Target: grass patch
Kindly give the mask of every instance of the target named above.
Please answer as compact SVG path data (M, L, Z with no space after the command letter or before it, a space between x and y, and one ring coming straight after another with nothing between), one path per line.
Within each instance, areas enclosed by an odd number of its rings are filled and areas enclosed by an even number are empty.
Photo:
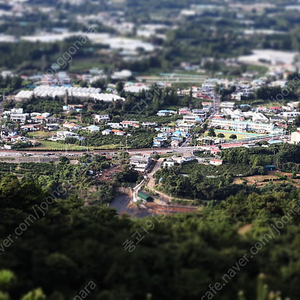
M37 138L35 139L44 138L50 138L51 136L56 134L56 131L49 132L45 131L38 131L34 132L31 132L27 134L27 137L30 138Z
M68 150L86 150L87 148L88 147L83 146L75 145L70 144L66 145L61 143L50 141L41 141L41 145L33 148L36 149L41 149L39 150L46 149L61 150L65 150L67 145L67 149ZM90 147L88 148L90 149L92 148Z

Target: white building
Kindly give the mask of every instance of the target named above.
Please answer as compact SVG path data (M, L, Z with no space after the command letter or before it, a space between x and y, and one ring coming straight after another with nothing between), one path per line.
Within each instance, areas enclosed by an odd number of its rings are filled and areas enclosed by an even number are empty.
M182 120L178 120L177 122L177 126L176 128L184 133L187 133L194 128L195 125L191 123L186 123Z
M267 117L261 113L253 113L252 118L253 122L260 122L267 123L269 121Z
M211 126L215 126L213 127L219 126L223 129L232 129L236 131L253 131L261 133L268 132L270 133L274 131L275 128L273 124L258 123L245 121L222 120L220 119L212 119L211 122Z
M23 113L23 109L21 108L17 109L12 109L10 112L10 120L14 122L19 122L23 123L25 122L28 117L29 119L29 114L27 113Z
M211 165L219 166L222 165L223 161L220 159L211 159L210 162Z
M13 114L22 114L23 112L23 108L14 108L10 110L10 113Z
M78 139L80 138L78 134L68 131L58 131L55 135L48 139L52 141L63 140L66 138L74 138Z
M170 158L168 159L167 160L163 162L162 167L165 168L170 168L174 166L175 164L174 160Z
M218 82L216 79L209 79L205 81L202 85L202 89L207 90L213 90L214 88Z
M117 71L112 74L112 78L120 79L124 79L128 78L132 76L132 72L129 70L124 70L117 72Z
M284 118L294 118L298 116L299 114L300 116L300 112L299 112L293 111L295 112L283 112L282 115Z
M102 131L102 135L108 135L112 132L111 131L110 129L106 129Z
M97 126L93 125L90 126L86 128L91 132L97 132L101 129Z
M143 90L147 91L151 89L149 87L145 85L141 85L137 86L138 85L131 85L133 86L128 86L124 87L125 92L136 93L138 93L142 91Z
M139 121L123 121L119 124L122 125L123 128L135 127L137 128L139 127L138 123L139 125Z
M135 155L130 158L130 165L136 170L141 172L145 172L150 165L152 161L150 155Z
M15 75L11 72L13 71L3 71L2 70L1 75L4 79L8 77L12 77Z
M118 123L108 123L107 125L114 129L119 129L123 127Z
M203 120L197 115L184 115L183 117L183 121L186 123L195 123L200 122Z
M207 114L204 110L198 109L194 109L193 108L192 113L202 119L205 119L207 115Z
M71 130L80 130L81 128L82 127L74 123L65 123L64 122L63 127L68 129Z
M232 102L224 101L226 102L221 102L220 107L221 108L223 108L234 109L235 105L235 104L236 103Z
M101 115L95 114L94 119L95 121L99 123L103 121L109 121L110 119L109 115Z
M59 129L59 124L55 123L51 124L46 124L46 127L44 127L50 131L55 131Z

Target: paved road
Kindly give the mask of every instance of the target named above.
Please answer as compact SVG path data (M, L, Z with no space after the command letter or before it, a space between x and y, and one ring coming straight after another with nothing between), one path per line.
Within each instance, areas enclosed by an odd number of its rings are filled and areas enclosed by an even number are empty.
M149 180L148 187L152 189L154 188L155 184L155 178L153 176L156 172L156 171L160 169L163 162L163 158L160 158L156 163L152 171L148 174Z
M0 156L12 156L10 157L22 156L22 154L37 156L44 156L48 153L53 153L50 151L42 151L44 150L38 151L22 151L12 150L0 149ZM198 147L181 147L183 148L169 149L164 148L160 149L155 149L155 150L158 154L177 153L183 153L186 151L191 151L196 149ZM55 150L54 155L48 155L46 156L52 157L50 156L57 157L58 155L65 156L71 156L69 157L77 156L81 156L85 154L87 154L87 152L83 151L68 151L67 155L65 151L56 151ZM147 149L140 149L128 150L129 155L142 154L152 154L153 152L151 148ZM90 151L89 154L94 154L92 153L98 154L111 155L118 152L118 150L93 150L95 151Z
M133 192L132 199L133 197L133 202L137 202L138 200L138 193L140 189L140 188L144 183L146 176L144 176L144 178L138 185L133 188Z
M19 157L23 154L29 154L38 157L46 156L49 157L56 157L59 155L73 157L81 156L87 153L86 151L68 151L68 154L64 151L57 151L53 152L57 155L46 155L47 153L51 153L51 151L21 151L0 149L0 155L1 157L5 156L10 157ZM174 153L187 155L187 152L191 152L202 148L204 149L211 148L218 148L218 146L209 146L205 147L193 146L194 147L188 146L174 148L170 149L162 148L154 149L159 154L170 154ZM222 148L230 148L237 147L241 146L250 142L252 143L258 141L268 141L274 138L270 135L271 136L258 138L256 137L248 138L243 140L233 141L227 142L222 144ZM136 149L128 150L129 155L142 154L152 154L153 150L149 148L150 149ZM108 156L118 152L118 150L96 150L88 152L91 153L100 154L104 154Z
M192 138L193 137L190 137L186 138L185 142L179 147L182 148L187 147L190 142L191 142Z

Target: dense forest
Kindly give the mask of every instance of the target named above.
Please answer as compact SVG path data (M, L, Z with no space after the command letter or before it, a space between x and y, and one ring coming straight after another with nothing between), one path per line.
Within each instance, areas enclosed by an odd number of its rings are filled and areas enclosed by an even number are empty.
M209 206L194 214L167 216L152 216L145 219L131 219L126 216L117 216L115 211L96 205L83 207L83 202L75 196L62 200L66 191L66 186L58 186L50 194L32 180L19 181L15 176L3 176L0 183L0 216L1 220L0 233L1 238L0 255L1 270L11 271L15 279L13 286L1 283L1 289L13 299L18 299L29 291L40 288L49 300L72 299L92 281L96 286L89 294L90 299L198 299L206 295L207 300L210 283L213 287L216 282L225 283L215 298L220 300L238 299L238 293L242 290L248 299L255 299L256 277L261 273L265 274L265 281L272 290L279 290L291 299L297 299L300 291L297 283L300 279L298 250L299 246L299 190L289 193L279 192L268 195L242 194L231 196L220 204L213 207Z

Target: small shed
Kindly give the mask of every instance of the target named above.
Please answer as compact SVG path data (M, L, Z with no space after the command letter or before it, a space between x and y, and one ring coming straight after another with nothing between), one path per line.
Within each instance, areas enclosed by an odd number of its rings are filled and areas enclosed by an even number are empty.
M139 200L143 200L149 202L153 201L153 198L145 193L143 192L138 192L138 198Z
M276 166L274 165L266 165L265 168L267 171L275 171L276 170Z

